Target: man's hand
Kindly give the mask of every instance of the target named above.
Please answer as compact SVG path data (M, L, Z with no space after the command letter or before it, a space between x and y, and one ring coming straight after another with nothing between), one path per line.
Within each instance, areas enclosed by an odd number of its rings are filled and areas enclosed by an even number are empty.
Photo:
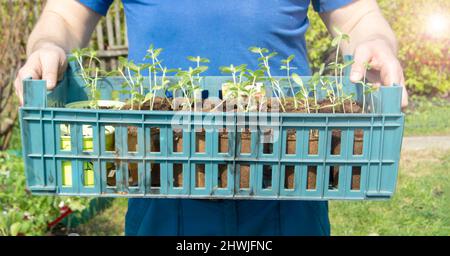
M352 82L361 81L364 75L365 69L365 63L369 64L372 68L367 73L367 80L377 85L384 85L389 86L395 84L399 85L403 87L402 107L406 106L408 101L408 97L404 81L403 72L397 57L397 43L395 35L390 26L383 16L377 4L376 0L355 0L348 4L338 9L320 14L330 33L336 36L335 27L350 36L350 42L343 42L342 47L343 53L353 55L355 62L352 67L351 78Z
M354 64L352 65L350 77L351 81L355 83L362 80L366 71L366 79L376 86L382 86L380 85L388 86L396 84L403 87L402 100L402 107L406 107L408 103L408 96L405 87L405 81L402 68L399 62L388 43L381 39L368 40L370 41L363 42L356 46L354 53ZM370 66L370 70L366 70L367 64Z
M23 105L23 92L22 83L24 79L29 78L47 80L47 89L51 90L55 87L58 80L61 79L64 72L67 66L67 60L65 51L60 47L51 43L44 43L29 56L24 66L19 70L18 75L15 81L15 89L21 105Z
M28 58L26 64L21 68L15 81L15 88L21 104L23 106L23 94L22 81L26 78L40 79L47 80L47 89L53 89L67 66L66 53L71 52L72 49L83 47L87 45L93 31L101 16L85 6L78 1L68 0L47 0L46 5L39 19L28 40L27 47L27 52Z

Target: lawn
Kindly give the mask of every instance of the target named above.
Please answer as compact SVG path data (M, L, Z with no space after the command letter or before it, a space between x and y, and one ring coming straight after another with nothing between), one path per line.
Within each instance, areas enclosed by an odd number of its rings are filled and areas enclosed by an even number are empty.
M388 201L346 202L335 201L330 203L330 217L332 225L332 235L450 235L450 152L428 151L404 151L402 155L398 185L396 193L393 199Z
M428 151L424 152L406 151L402 153L399 181L396 193L393 199L388 201L330 201L330 218L332 225L332 235L450 235L450 152ZM124 219L127 204L125 199L119 199L114 202L113 206L86 224L79 227L77 231L82 235L123 235Z
M441 135L450 135L450 104L448 100L438 99L429 99L421 97L415 97L410 100L410 107L406 110L405 129L405 136L418 136Z

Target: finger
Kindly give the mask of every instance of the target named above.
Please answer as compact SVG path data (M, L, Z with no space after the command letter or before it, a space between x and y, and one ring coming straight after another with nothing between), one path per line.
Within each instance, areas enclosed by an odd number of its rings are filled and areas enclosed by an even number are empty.
M397 60L395 58L391 59L387 59L383 61L381 61L380 73L381 81L383 85L388 86L395 84L400 85L402 80L402 70L400 65Z
M18 96L20 105L23 106L23 80L28 78L35 79L39 79L40 77L39 70L31 65L27 65L20 69L14 82L15 91L17 96Z
M406 89L406 86L404 76L402 71L401 77L401 81L400 84L403 88L402 95L402 105L401 103L402 108L404 108L408 106L408 93Z
M372 57L371 49L368 47L363 45L356 48L354 54L354 62L351 68L350 80L354 83L355 83L362 80L366 71L366 68L365 63L369 63Z
M47 89L51 90L55 87L59 77L61 76L62 64L58 53L47 53L45 54L41 54L40 57L41 64L42 70L42 79L46 81L47 85Z

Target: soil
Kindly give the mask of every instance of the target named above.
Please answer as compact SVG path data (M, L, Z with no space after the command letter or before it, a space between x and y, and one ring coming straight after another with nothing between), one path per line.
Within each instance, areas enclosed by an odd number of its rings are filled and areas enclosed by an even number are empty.
M150 151L153 152L160 152L160 128L154 127L152 127L150 131L151 135L151 140Z
M205 112L225 112L226 110L226 102L223 101L219 99L205 99L203 102L203 106L202 111Z
M352 180L351 189L354 190L360 190L361 175L361 171L357 172L359 173L352 173Z
M218 175L219 179L218 186L220 188L226 188L228 186L227 181L228 174L227 173L227 165L223 164L219 164L221 165L218 165Z
M288 189L294 189L295 187L295 167L293 166L286 166L285 169L285 188Z
M204 129L200 129L202 130L195 131L195 136L196 140L195 143L196 147L195 152L198 153L205 153L206 147L206 137L205 139L206 133Z
M219 132L219 151L217 152L224 153L228 153L229 148L228 133L228 132L223 130Z
M155 97L153 106L153 110L164 111L168 111L172 110L172 107L169 100L167 98L161 97ZM141 104L137 103L137 102L132 105L128 103L121 107L120 109L125 110L132 110L130 109L137 110L150 110L151 106L151 101L149 100L147 101L146 101Z
M345 101L344 105L336 106L334 108L334 113L361 113L362 109L357 103L353 101L350 104L350 101ZM333 113L333 111L332 102L328 99L324 99L326 100L322 100L317 103L320 108L319 108L318 112L321 113Z
M291 129L287 130L287 137L286 150L286 154L296 154L296 130L294 129Z
M354 139L353 151L353 155L362 155L363 153L363 131L362 129L358 129L354 131L355 138Z
M173 174L174 182L173 186L176 187L182 187L183 185L183 165L181 164L173 164Z
M319 134L317 131L312 130L309 134L308 145L308 154L311 155L317 155L318 153Z
M195 172L196 174L196 187L199 188L204 188L205 186L205 165L203 164L198 164L197 163Z
M307 189L312 190L316 189L317 173L317 167L315 166L308 166L307 169Z
M297 108L295 107L295 103L293 98L286 98L285 102L284 103L284 107L286 112L297 113L307 113L307 109L299 103L297 104ZM280 110L281 111L282 111L281 107Z
M341 134L342 134L340 130L332 130L331 148L331 154L334 155L340 155L341 153Z
M251 153L251 133L250 129L246 128L240 133L241 145L241 153L247 154Z
M193 107L189 108L189 100L185 98L181 98L182 97L178 98L173 98L172 103L173 107L173 111L188 111L191 109L193 110L194 109Z
M241 164L240 167L240 179L239 188L242 189L248 189L249 187L249 181L250 169L250 165L248 164Z
M171 104L167 98L163 97L155 97L153 105L153 110L165 111L169 111L173 109L172 108ZM142 110L150 110L151 106L151 101L147 101L143 103L141 107Z

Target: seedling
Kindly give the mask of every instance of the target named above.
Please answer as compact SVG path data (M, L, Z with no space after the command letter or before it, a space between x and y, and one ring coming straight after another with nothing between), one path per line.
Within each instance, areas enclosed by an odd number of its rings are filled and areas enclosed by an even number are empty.
M127 92L130 94L130 98L131 110L134 110L134 103L140 102L144 100L144 90L143 86L144 78L141 73L142 66L135 64L132 60L128 61L125 57L119 57L119 67L118 71L120 75L124 78L125 82L123 84L123 88L129 87L129 91L124 90L123 92ZM140 109L140 103L139 106Z
M76 61L79 66L79 73L85 84L90 90L90 94L89 97L91 102L90 105L91 108L97 108L98 106L97 104L100 96L97 90L97 86L100 73L106 73L98 68L95 64L99 65L100 61L97 57L97 53L94 49L84 48L82 49L76 49L72 52L72 56L69 59L69 61ZM87 67L84 66L86 60L87 62ZM90 75L93 74L93 76Z
M334 69L335 77L335 82L337 98L340 102L338 103L342 104L344 113L345 113L345 109L344 105L345 103L344 99L347 98L344 94L343 87L343 71L345 68L353 63L353 61L343 62L345 63L339 63L338 58L339 60L340 49L341 43L345 41L349 41L350 40L350 36L344 33L337 28L335 26L334 29L337 35L332 41L331 45L336 48L336 54L335 61L329 64L330 68Z
M271 69L269 64L269 60L273 57L277 55L277 52L269 52L269 50L265 48L254 47L250 47L249 50L254 53L258 54L261 57L258 59L260 68L264 70L266 73L270 82L273 92L282 109L283 112L286 112L284 106L283 107L283 102L285 102L285 98L284 94L280 85L280 81L274 78L271 73Z
M310 109L309 98L308 92L305 87L303 81L300 77L300 76L295 73L292 74L292 79L296 84L300 86L300 91L295 94L295 97L304 102L305 107L307 111L307 113L310 113Z
M169 69L163 65L162 67L162 62L158 58L163 49L161 48L155 48L151 44L144 59L150 59L152 64L143 64L142 67L148 69L149 79L148 77L149 85L149 91L144 98L144 102L150 101L150 110L153 110L156 94L158 90L165 90L167 85L169 84L169 80L165 77L169 73L176 72L176 69ZM158 85L157 77L159 71L162 75L160 83ZM165 93L163 97L166 97Z
M196 101L196 94L201 91L201 85L200 87L201 78L200 74L207 71L208 67L200 64L201 63L206 63L210 61L205 58L197 57L193 58L191 57L187 59L197 63L195 68L189 67L188 70L178 70L175 76L179 78L176 84L169 87L168 90L173 92L175 96L177 90L181 90L183 94L183 98L186 100L183 103L183 110L189 109L189 111L192 111L192 106Z
M290 71L296 69L296 67L291 66L290 63L294 58L294 55L290 55L287 59L284 59L281 61L283 65L282 65L280 69L282 70L286 70L286 73L288 82L291 92L292 96L294 96L294 105L295 109L298 109L298 104L296 98L295 100L295 95L291 79L291 76Z
M362 81L359 81L358 84L362 85L363 95L362 113L366 113L366 107L365 109L366 103L366 95L369 94L370 94L371 100L371 112L374 113L375 111L374 105L373 92L377 90L378 89L372 85L374 84L368 83L366 81L367 71L371 69L370 63L366 62L364 64L365 69Z
M314 108L316 113L318 113L319 108L317 96L317 86L321 83L322 77L322 75L325 69L325 65L323 64L322 64L319 71L314 73L309 81L309 84L310 90L312 93L314 97Z

